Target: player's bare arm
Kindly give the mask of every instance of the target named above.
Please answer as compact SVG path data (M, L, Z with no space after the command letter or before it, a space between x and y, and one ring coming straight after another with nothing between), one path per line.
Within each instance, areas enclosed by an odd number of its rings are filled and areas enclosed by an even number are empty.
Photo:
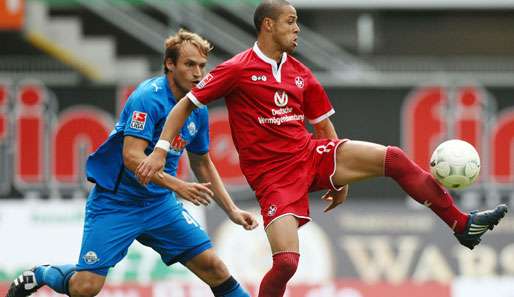
M165 187L175 192L186 200L191 202L196 205L208 205L214 193L208 188L209 183L191 183L183 181L175 177L163 172L161 172L151 177L151 181L160 186ZM149 143L145 140L140 138L129 136L124 136L123 154L124 164L129 170L134 171L138 165L146 156L144 152Z
M176 104L168 115L161 134L160 139L171 143L174 138L178 135L180 130L187 118L196 107L187 97L184 97ZM152 153L141 161L138 165L135 172L137 177L141 182L143 184L147 184L157 172L163 169L166 157L167 150L157 147L156 147Z
M347 183L338 191L331 189L326 192L320 199L330 202L325 208L323 212L328 212L346 201L348 193L349 187ZM338 139L337 133L330 119L328 118L318 123L313 125L314 133L314 137L318 139L324 138L329 139Z
M255 229L258 225L257 221L254 216L254 215L241 209L236 206L226 189L219 174L208 153L201 155L189 152L188 153L191 168L200 183L210 182L212 190L214 194L213 198L217 203L225 212L233 222L242 226L247 230Z
M318 123L313 125L314 133L314 138L319 139L336 139L338 138L337 133L330 119L328 118L327 118Z

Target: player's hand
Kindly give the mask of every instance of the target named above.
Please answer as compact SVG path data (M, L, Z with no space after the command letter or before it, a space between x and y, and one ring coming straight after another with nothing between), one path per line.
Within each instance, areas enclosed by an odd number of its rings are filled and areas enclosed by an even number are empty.
M249 212L239 209L234 210L236 211L232 211L229 215L230 219L235 223L242 226L243 228L247 230L251 230L255 229L258 225L258 223L254 215Z
M136 177L142 185L147 185L150 181L154 174L158 172L163 170L166 159L166 154L167 154L164 150L160 149L156 149L141 162L139 164L136 170Z
M321 199L330 202L328 206L324 209L324 212L327 212L338 206L346 201L348 193L348 185L345 185L340 191L330 190L321 197Z
M175 190L176 193L184 199L198 206L202 205L207 206L211 201L213 196L213 192L209 189L210 183L182 182Z

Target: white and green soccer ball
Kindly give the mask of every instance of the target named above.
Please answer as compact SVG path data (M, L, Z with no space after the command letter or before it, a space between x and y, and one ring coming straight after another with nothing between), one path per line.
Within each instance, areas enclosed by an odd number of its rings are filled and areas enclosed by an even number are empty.
M430 169L433 176L445 187L449 189L464 189L473 183L479 175L480 169L480 158L478 153L472 145L464 141L456 139L452 139L441 143L434 151L430 160Z

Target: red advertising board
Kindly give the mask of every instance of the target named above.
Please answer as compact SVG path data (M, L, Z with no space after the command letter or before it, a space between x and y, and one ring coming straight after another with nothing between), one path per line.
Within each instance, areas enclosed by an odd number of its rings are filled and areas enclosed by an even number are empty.
M0 3L0 30L10 29L19 30L21 29L23 24L24 18L25 0L2 0Z

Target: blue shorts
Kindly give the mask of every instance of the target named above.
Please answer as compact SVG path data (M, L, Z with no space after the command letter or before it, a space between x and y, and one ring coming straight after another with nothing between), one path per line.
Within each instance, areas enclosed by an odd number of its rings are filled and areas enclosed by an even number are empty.
M89 271L106 276L110 267L114 266L124 258L130 245L136 240L145 245L150 247L160 254L163 261L167 266L177 262L185 263L197 255L213 247L207 234L180 204L170 196L159 199L121 201L113 198L112 193L93 187L87 201L82 245L76 271Z

